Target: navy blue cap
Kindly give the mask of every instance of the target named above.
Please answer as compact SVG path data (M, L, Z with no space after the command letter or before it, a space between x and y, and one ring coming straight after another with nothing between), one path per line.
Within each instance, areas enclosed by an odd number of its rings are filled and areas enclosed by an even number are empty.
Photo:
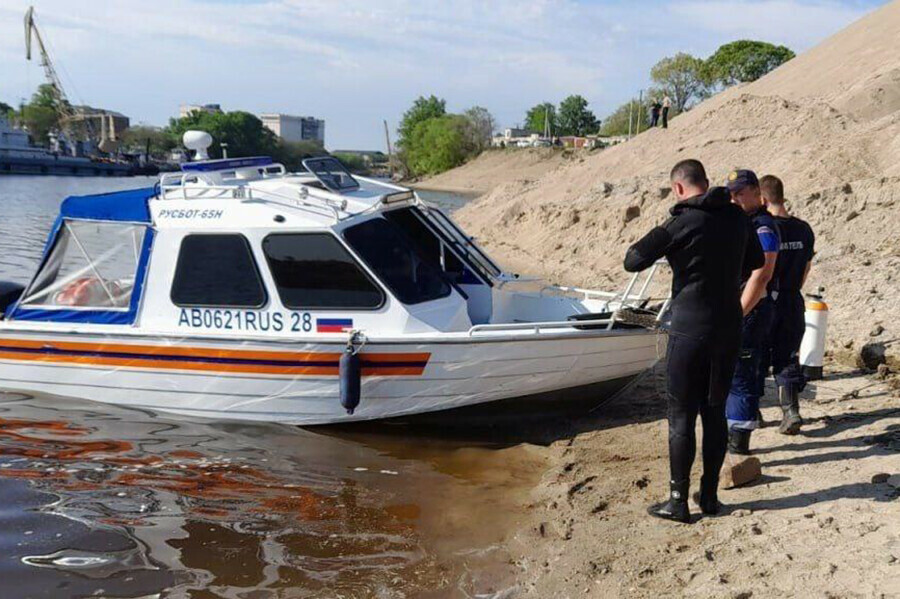
M754 171L746 169L737 169L728 174L726 185L730 192L736 192L747 187L754 186L759 186L759 181L757 176Z

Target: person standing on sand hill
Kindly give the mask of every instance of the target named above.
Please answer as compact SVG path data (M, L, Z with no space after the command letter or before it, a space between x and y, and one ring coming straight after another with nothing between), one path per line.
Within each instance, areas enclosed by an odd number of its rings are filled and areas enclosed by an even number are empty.
M776 223L780 234L780 246L774 274L778 289L774 304L774 316L770 336L771 349L768 354L778 389L778 397L782 412L782 419L779 430L782 434L793 435L799 433L802 423L799 407L799 394L805 388L806 380L799 362L799 351L805 331L805 304L802 294L802 288L808 276L814 252L815 237L812 229L808 223L789 214L785 204L783 183L778 177L767 175L760 179L760 187L763 200Z
M750 218L765 256L764 264L744 273L741 300L743 315L740 356L728 396L726 411L729 429L728 449L731 454L746 456L750 454L749 444L752 431L758 428L759 401L764 393L765 369L768 363L765 354L768 347L774 308L774 300L777 296L777 282L773 278L780 242L776 223L763 204L758 178L752 170L736 170L729 174L727 183L732 199Z
M671 104L671 100L669 96L665 95L662 102L662 127L666 130L668 127L668 115Z
M649 507L648 512L655 517L687 523L691 521L688 499L690 473L696 452L695 423L699 412L703 426L703 470L698 501L703 514L717 514L720 509L717 494L719 475L726 454L727 436L725 404L739 351L742 313L740 300L742 271L758 269L763 263L763 254L749 221L740 209L732 203L728 190L721 187L710 189L704 166L698 160L684 160L675 165L670 174L673 193L678 201L671 209L671 217L662 225L656 227L628 249L623 265L628 272L637 272L648 268L665 256L673 271L671 315L667 353L667 369L670 478L670 495L668 501Z
M652 128L658 126L659 119L662 106L656 98L653 98L651 106L651 116L650 127Z

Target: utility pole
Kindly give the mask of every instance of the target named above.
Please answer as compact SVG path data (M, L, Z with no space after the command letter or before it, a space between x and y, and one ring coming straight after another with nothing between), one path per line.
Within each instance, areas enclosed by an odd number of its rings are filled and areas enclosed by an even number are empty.
M389 170L389 175L392 180L394 175L393 155L389 132L388 124L386 119L383 121L384 125L388 154Z
M641 124L644 117L643 97L643 92L642 88L639 92L639 98L637 116L637 121L636 125L637 131L637 135L639 135L641 131Z
M633 118L634 100L632 97L629 102L629 113L628 134L628 138L631 139L632 135Z

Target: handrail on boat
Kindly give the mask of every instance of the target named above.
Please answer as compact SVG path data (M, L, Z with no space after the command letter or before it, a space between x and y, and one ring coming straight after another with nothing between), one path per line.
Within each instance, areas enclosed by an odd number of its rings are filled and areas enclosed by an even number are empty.
M309 194L309 188L305 187L299 188L306 191L305 195L300 194L296 197L271 190L254 189L247 184L219 185L209 183L197 184L191 184L204 180L195 173L185 173L180 175L178 184L166 184L162 178L160 184L161 199L167 199L166 194L171 191L181 191L179 199L187 200L198 199L236 199L247 201L270 202L265 196L286 202L285 206L307 211L321 216L332 217L336 223L341 220L340 212L345 206L339 206L332 200ZM311 197L315 199L320 203L309 202L304 199ZM214 192L209 195L205 192ZM192 196L188 194L194 192Z
M615 318L611 317L610 318L574 321L558 321L536 322L510 323L486 324L474 325L467 331L470 336L482 332L532 330L535 334L539 334L541 330L555 328L569 328L593 326L608 326L615 323Z

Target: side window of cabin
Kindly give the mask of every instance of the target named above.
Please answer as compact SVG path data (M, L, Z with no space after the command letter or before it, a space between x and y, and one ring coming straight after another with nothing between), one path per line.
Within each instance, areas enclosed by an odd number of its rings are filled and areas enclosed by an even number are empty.
M242 234L192 234L182 239L170 295L173 303L179 306L215 306L257 308L266 304L267 295L248 241Z
M382 291L359 266L351 255L333 235L320 233L281 233L268 235L263 242L263 250L284 307L295 309L373 309L381 306L384 299Z
M116 310L129 309L147 226L130 223L66 220L59 231L55 243L40 270L32 281L21 302L21 307Z

